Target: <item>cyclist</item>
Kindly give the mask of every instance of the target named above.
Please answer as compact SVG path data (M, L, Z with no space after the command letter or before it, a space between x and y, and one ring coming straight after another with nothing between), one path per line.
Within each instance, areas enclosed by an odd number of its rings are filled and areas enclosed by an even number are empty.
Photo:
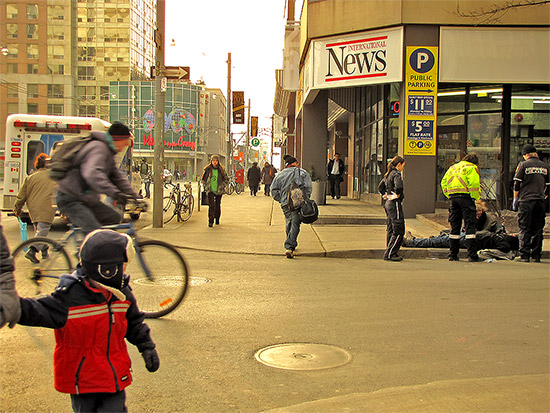
M112 225L120 223L122 216L116 209L100 201L100 195L106 195L123 205L130 199L137 200L138 196L134 191L124 173L118 167L114 156L125 149L131 142L130 131L127 126L119 122L114 122L106 132L91 132L92 140L83 147L74 157L72 161L73 168L58 182L57 205L61 213L68 217L74 225L82 228L86 234L105 225Z

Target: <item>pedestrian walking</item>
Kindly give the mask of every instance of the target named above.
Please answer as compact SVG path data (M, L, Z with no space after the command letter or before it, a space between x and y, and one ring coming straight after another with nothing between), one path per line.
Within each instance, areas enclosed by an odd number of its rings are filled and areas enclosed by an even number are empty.
M41 153L36 158L34 164L36 172L26 177L19 191L14 207L14 215L18 217L21 216L23 206L26 204L35 230L35 237L47 237L51 228L55 215L55 210L52 204L56 183L49 178L48 163L50 159L48 155ZM24 257L37 264L40 261L36 255L40 249L42 258L48 257L48 245L35 244L30 247Z
M448 219L451 226L449 261L459 261L458 254L460 246L460 234L463 221L465 230L465 242L468 252L469 262L476 262L481 261L477 253L476 236L476 209L475 200L480 199L480 179L478 165L478 158L475 153L465 155L461 161L451 166L445 174L441 182L442 189L445 196L450 199L449 217Z
M522 149L522 153L524 160L518 166L514 178L514 191L513 210L518 211L518 220L520 244L520 262L540 262L542 253L543 235L543 229L545 225L545 207L544 203L549 194L550 186L550 171L548 165L540 160L536 149L532 144L525 144Z
M131 361L125 340L136 346L143 358L148 372L155 372L159 367L159 358L143 313L139 310L134 295L128 286L129 278L124 272L132 250L131 239L128 235L109 230L96 230L89 234L83 242L80 252L80 262L75 272L61 277L58 287L52 294L38 299L18 297L13 274L13 262L3 234L0 230L0 289L0 327L9 322L11 328L16 324L54 329L56 344L54 352L54 385L57 391L70 394L72 407L75 412L127 412L125 390L132 382Z
M247 172L247 179L249 184L251 196L256 196L258 191L260 182L261 172L260 168L256 165L258 165L258 163L254 161L252 165Z
M386 249L383 258L384 260L397 262L403 259L398 253L402 243L405 231L405 223L402 204L404 197L404 187L401 173L404 169L405 165L405 159L396 155L388 165L387 171L383 178L378 185L378 190L384 200L384 207L387 217Z
M261 179L264 184L264 195L266 196L270 196L270 188L273 180L277 171L275 167L266 162L263 167L261 173Z
M130 199L137 200L138 196L132 188L127 178L117 165L115 155L123 151L130 143L131 134L127 126L119 122L114 122L106 132L91 132L92 140L84 145L76 154L72 161L72 167L58 184L57 197L57 205L61 213L68 217L75 226L81 227L86 234L105 225L112 225L120 223L122 216L116 209L102 202L100 196L104 194L115 200L118 204L125 205Z
M289 204L289 192L293 183L302 191L304 198L308 199L312 191L312 183L311 178L308 172L300 167L297 159L288 154L283 157L285 164L285 168L275 176L271 185L271 191L273 199L279 202L285 217L286 227L285 226L287 238L284 243L286 258L294 258L294 252L297 247L297 238L299 234L301 221L298 213L299 209L295 202L292 207Z
M219 155L211 155L211 161L204 169L201 179L204 190L207 192L209 209L208 212L208 226L213 227L214 223L219 226L220 222L221 210L221 199L229 180L226 172L219 162Z
M331 197L339 199L341 198L340 193L340 183L343 182L343 178L345 170L344 162L340 158L340 153L335 153L333 159L328 162L327 167L327 175L329 179L330 183Z

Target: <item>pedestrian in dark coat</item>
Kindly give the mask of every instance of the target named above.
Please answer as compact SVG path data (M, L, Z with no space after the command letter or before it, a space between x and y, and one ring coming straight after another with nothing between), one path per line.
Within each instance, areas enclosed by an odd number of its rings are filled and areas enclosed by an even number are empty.
M550 189L550 170L547 164L539 160L536 148L530 144L526 144L522 149L522 154L525 160L518 165L514 178L514 192L513 211L519 211L518 216L520 247L521 262L540 262L542 253L543 235L543 229L545 225L545 199L548 198Z
M247 179L249 184L251 196L256 196L257 192L259 188L261 173L261 172L258 166L257 162L254 162L247 172Z
M209 207L208 216L208 226L213 227L214 223L219 226L220 222L221 210L221 201L222 197L225 192L229 179L225 170L220 164L218 155L211 155L211 161L204 169L201 179L204 188L207 194Z
M263 167L261 173L261 179L264 184L264 195L266 196L270 196L270 188L274 178L277 171L275 167L266 162Z

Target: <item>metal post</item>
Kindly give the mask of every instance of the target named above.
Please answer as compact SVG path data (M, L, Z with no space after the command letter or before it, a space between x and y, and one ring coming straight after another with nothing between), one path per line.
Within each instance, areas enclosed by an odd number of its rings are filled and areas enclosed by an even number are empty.
M250 131L251 111L251 101L249 98L248 103L248 117L247 122L246 137L245 158L244 166L246 174L246 172L248 168L249 157L250 139Z
M232 120L232 108L231 85L231 53L228 53L228 58L227 62L228 66L227 87L227 127L228 141L227 145L226 168L228 174L231 171L232 153L233 150L232 145L231 124Z
M155 39L156 50L155 77L155 115L154 138L153 180L153 228L163 228L163 207L162 203L163 197L163 193L162 172L164 168L164 122L165 100L165 92L162 91L162 78L164 75L164 44L165 22L165 0L157 0L157 9Z

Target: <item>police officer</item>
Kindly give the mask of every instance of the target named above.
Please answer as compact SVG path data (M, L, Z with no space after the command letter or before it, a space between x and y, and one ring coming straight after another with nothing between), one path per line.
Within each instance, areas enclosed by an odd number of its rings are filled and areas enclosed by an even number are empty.
M476 211L475 200L480 199L480 179L478 167L478 158L476 154L467 154L461 161L451 166L445 174L441 182L442 189L445 196L450 199L449 220L451 226L450 239L450 246L449 261L459 261L458 255L460 246L460 234L462 223L464 220L465 234L465 244L467 249L470 262L477 262L481 260L477 254L476 236Z
M398 262L404 259L398 255L399 250L403 241L405 230L405 223L402 204L404 196L404 187L401 173L404 169L405 165L405 160L400 156L395 156L388 165L388 169L378 186L378 190L384 200L384 206L387 217L387 232L386 243L387 247L383 257L384 260Z
M544 201L548 196L550 186L549 179L549 166L539 159L536 148L530 144L525 144L522 149L522 155L525 160L518 165L514 178L514 197L512 209L518 212L518 224L520 231L519 235L520 241L520 262L540 262L542 253L543 231L545 224L545 210Z

